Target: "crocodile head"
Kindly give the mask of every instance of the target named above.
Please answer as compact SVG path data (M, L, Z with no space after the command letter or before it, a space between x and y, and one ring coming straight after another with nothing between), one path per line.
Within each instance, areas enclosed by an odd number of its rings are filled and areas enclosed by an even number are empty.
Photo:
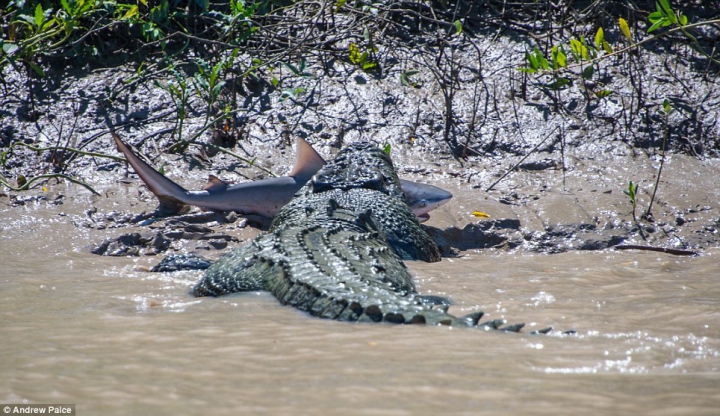
M403 198L403 191L389 156L382 150L369 142L358 142L350 145L341 151L332 162L321 168L315 175L310 182L312 193L320 193L335 189L340 189L344 190L364 188L365 189L376 190L388 195Z

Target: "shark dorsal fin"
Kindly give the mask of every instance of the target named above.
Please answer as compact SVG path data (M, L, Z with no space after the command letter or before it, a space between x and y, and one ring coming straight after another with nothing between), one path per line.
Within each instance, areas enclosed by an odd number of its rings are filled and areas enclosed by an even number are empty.
M220 179L213 175L209 175L208 183L204 186L203 190L210 192L210 193L221 192L227 190L228 184Z
M304 177L308 179L314 175L320 168L326 164L325 160L318 154L312 146L303 139L298 137L297 142L296 163L292 170L288 176L293 177Z

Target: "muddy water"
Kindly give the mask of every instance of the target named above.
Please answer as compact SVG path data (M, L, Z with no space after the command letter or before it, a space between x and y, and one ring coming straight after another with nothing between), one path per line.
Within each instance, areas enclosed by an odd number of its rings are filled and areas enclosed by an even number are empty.
M445 295L454 300L454 313L483 309L491 317L526 322L531 329L551 325L560 330L576 329L578 336L535 336L432 327L353 324L316 319L279 304L267 293L250 293L215 299L193 299L187 294L199 273L151 274L141 270L157 262L156 258L104 258L85 253L82 247L115 232L111 229L91 230L73 225L84 216L82 207L93 203L103 209L141 209L111 202L133 200L124 194L94 199L79 191L58 206L44 201L13 209L0 207L0 403L76 403L79 414L411 414L576 414L581 408L597 414L718 414L720 407L720 317L717 249L696 258L680 258L662 254L611 251L537 255L479 252L433 264L409 263L422 292Z

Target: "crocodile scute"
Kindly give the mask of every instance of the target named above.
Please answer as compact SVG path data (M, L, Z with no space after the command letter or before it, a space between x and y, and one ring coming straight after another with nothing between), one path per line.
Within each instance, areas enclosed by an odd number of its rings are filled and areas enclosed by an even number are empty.
M293 306L318 317L348 321L439 324L463 326L476 326L483 312L457 317L446 312L447 308L443 299L419 295L403 260L440 261L439 248L422 228L404 200L401 187L389 156L372 144L362 142L349 145L315 175L275 217L268 231L260 235L249 243L226 254L213 264L192 290L194 296L217 296L243 291L268 290L283 304ZM485 328L498 328L498 322L480 325ZM519 330L523 324L505 327L510 330Z

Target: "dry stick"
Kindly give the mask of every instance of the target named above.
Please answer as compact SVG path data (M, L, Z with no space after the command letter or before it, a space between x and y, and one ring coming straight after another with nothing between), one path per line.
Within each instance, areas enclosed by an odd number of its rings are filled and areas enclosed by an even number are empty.
M619 245L614 247L614 249L619 250L637 250L659 252L676 255L689 255L693 256L695 255L699 255L700 253L690 250L677 249L657 247L637 245L627 244L629 245Z
M669 134L669 127L668 122L669 116L669 112L665 112L665 126L663 138L662 151L660 164L653 193L649 204L644 216L646 219L651 218L651 209L655 198L664 164L666 151L666 145Z
M115 160L124 163L125 159L120 157L99 153L83 151L75 148L58 146L42 147L38 147L22 142L16 142L11 145L10 150L17 146L22 146L34 151L57 151L59 150L71 152L86 156L107 158Z
M561 158L563 178L563 190L567 192L566 185L566 174L567 168L565 162L565 141L564 126L563 126L560 131L560 138L561 154Z
M80 185L84 187L96 195L101 195L88 184L81 180L76 179L68 175L62 174L43 174L31 178L25 183L21 186L17 187L12 186L1 177L0 178L0 185L5 186L14 191L22 191L27 190L31 188L31 184L40 180L54 178L62 178L67 180L73 183Z
M513 166L507 170L505 174L485 190L487 192L491 190L497 184L507 176L514 170L526 159L538 149L554 132L558 130L559 126L556 126L553 130L524 157Z

